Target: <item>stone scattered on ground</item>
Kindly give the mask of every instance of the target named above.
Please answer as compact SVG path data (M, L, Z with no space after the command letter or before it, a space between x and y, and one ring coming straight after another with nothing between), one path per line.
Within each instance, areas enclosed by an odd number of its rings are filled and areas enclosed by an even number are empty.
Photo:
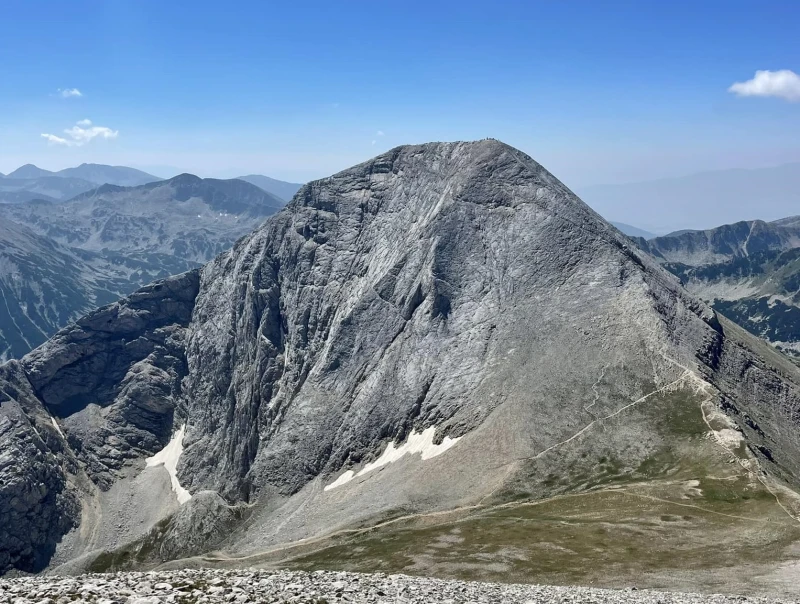
M223 603L285 603L330 604L345 602L379 604L445 604L543 604L547 603L594 604L685 604L702 603L723 604L732 603L774 604L781 600L720 595L672 593L643 590L610 590L580 587L565 587L454 581L381 573L371 574L319 571L313 572L250 570L186 570L137 573L98 574L78 576L37 576L0 580L0 604L77 604L88 602L100 604Z

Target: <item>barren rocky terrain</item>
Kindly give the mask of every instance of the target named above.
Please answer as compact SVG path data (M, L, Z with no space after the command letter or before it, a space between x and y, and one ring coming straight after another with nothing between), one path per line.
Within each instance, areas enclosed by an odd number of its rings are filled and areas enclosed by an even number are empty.
M587 604L740 604L745 601L755 604L776 604L791 600L637 590L607 590L591 588L451 581L392 574L364 574L318 571L310 573L285 571L268 571L251 569L234 571L191 570L68 577L49 576L7 580L0 580L0 604L68 604L88 602L99 604L224 603L246 604L260 602L306 604L329 604L349 602L355 604L548 604L556 603Z

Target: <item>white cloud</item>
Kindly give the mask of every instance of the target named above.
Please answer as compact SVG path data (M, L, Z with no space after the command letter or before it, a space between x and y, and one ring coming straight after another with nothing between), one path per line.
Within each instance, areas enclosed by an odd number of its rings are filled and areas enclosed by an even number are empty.
M86 119L78 121L74 127L63 130L67 136L66 138L42 132L41 136L47 140L49 144L73 147L83 146L96 138L103 139L116 139L118 135L118 131L106 127L98 126L93 126L91 120Z
M377 140L372 140L371 143L374 147L375 144L376 146Z
M767 70L757 70L753 79L743 82L736 82L727 90L739 96L777 97L792 102L800 101L800 76L790 70L771 71Z
M65 145L69 146L70 142L63 138L50 134L41 134L41 136L47 139L48 143Z
M380 137L384 136L384 132L382 130L378 130L376 134L376 136Z
M63 98L78 98L83 96L80 90L76 88L69 88L65 89L58 89L58 94Z

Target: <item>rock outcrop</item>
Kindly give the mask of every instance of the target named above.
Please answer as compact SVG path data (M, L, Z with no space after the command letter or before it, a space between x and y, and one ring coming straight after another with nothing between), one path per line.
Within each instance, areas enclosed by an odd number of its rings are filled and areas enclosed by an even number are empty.
M76 494L67 487L67 473L78 469L57 426L34 394L33 389L19 363L13 361L0 367L0 527L0 570L14 568L29 572L36 572L46 567L62 535L75 526L79 518L79 503Z

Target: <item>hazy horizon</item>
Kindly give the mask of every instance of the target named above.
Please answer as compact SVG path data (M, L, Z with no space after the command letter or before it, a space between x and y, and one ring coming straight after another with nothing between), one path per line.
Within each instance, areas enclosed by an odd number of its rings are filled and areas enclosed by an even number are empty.
M770 221L800 214L800 163L785 163L775 166L725 169L699 172L673 177L617 183L604 183L580 187L567 186L607 220L621 223L659 235L685 229L702 230L745 220L761 220ZM256 174L234 169L218 170L210 174L166 166L131 166L154 176L167 179L187 172L203 178L229 179ZM56 172L61 169L37 165L37 167ZM262 175L282 181L271 174ZM294 181L297 185L309 181Z
M253 174L258 174L284 181L291 182L303 183L329 176L335 172L316 175L310 178L293 180L280 177L268 172L233 168L222 168L209 171L197 170L175 166L152 164L116 164L101 159L85 163L129 167L166 179L185 173L189 173L205 178L215 178L228 179ZM641 179L623 180L611 182L594 182L576 185L577 188L590 188L598 186L617 185L630 185L686 178L690 178L699 174L744 171L784 167L800 164L800 160L782 162L757 166L737 166L704 170L696 170L684 173L671 174L651 179ZM23 161L15 165L11 164L0 168L0 173L6 175L25 165L34 165L39 168L54 172L80 165L67 163L46 165L35 161ZM369 160L382 152L380 151L366 157L356 163ZM349 164L340 169L345 169L356 164ZM564 182L555 172L555 176ZM565 182L566 186L573 186ZM542 164L545 168L549 169L546 165ZM529 154L525 149L520 149Z

